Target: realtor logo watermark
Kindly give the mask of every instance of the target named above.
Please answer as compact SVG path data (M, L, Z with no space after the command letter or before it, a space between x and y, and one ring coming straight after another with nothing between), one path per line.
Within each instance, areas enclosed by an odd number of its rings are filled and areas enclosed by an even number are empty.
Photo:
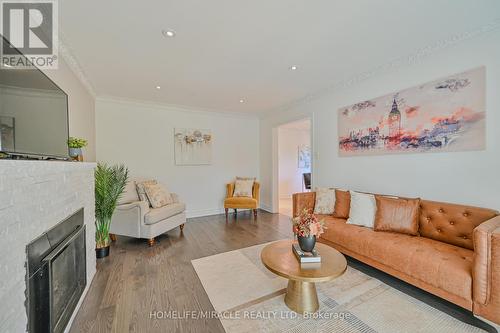
M58 65L58 13L57 0L0 0L0 25L1 33L10 44L2 42L0 57L0 66L4 68L14 69L19 68L25 69L35 67L43 69L57 69Z

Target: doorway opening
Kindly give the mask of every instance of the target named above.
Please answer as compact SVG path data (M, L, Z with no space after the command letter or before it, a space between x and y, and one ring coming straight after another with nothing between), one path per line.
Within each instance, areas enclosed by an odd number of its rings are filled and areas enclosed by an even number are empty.
M306 118L299 120L284 124L277 128L278 146L277 144L278 156L278 187L277 191L278 197L278 213L292 217L292 197L293 193L310 191L311 187L312 155L311 128L311 118Z

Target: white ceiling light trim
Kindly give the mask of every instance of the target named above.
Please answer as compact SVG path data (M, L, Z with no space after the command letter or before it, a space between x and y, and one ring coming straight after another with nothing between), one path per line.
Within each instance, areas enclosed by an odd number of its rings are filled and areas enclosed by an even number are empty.
M164 37L171 38L176 36L176 32L174 30L168 29L166 30L162 30L162 33Z

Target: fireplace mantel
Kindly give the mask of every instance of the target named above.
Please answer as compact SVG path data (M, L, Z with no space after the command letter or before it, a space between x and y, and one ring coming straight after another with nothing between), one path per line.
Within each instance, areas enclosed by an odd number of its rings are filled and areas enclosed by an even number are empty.
M86 226L87 270L87 287L82 296L80 302L83 298L96 272L95 246L94 203L94 173L95 163L44 161L0 160L0 253L0 300L0 332L22 332L27 331L26 295L26 245L46 231L78 210L84 207L84 222ZM74 312L78 310L79 304Z

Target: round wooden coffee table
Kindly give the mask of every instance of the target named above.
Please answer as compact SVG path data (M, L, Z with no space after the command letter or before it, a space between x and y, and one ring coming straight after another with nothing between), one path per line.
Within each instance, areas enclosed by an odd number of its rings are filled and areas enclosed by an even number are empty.
M292 251L293 240L281 240L268 245L261 251L261 260L265 267L274 273L289 280L285 297L285 304L292 310L298 313L315 312L319 309L318 299L315 284L317 282L323 282L332 280L344 273L347 267L347 262L344 256L338 251L331 247L320 243L316 243L316 250L320 253L321 259L321 264L305 264L309 266L301 265Z

